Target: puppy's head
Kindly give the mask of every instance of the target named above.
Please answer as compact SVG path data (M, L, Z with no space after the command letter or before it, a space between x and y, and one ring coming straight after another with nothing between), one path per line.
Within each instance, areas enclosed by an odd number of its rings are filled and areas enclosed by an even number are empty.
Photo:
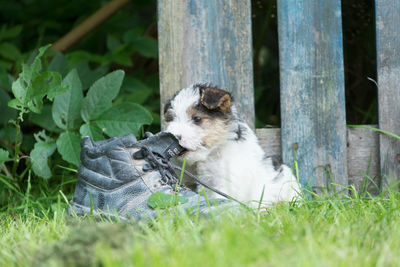
M167 124L166 131L170 132L178 138L180 143L186 150L183 154L187 159L189 163L194 163L198 161L205 160L212 149L218 146L226 137L229 131L229 122L233 119L232 104L232 97L228 92L209 85L196 84L180 91L170 100L164 105L164 118Z

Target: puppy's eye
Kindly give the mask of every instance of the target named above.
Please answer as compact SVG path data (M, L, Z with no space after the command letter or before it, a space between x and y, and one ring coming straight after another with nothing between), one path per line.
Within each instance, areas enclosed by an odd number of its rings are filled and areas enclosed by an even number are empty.
M202 120L202 118L197 116L195 116L191 119L193 120L195 124L200 124Z

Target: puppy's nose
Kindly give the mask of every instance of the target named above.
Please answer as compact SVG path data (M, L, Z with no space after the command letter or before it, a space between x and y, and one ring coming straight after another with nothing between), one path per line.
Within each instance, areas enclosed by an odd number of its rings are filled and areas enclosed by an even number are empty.
M175 137L179 140L183 139L182 138L182 135L175 135Z

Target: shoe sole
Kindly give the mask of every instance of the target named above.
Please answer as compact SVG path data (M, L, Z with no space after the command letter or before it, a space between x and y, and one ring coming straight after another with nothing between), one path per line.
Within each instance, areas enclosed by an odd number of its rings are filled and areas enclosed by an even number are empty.
M88 215L105 217L115 221L120 220L126 221L129 219L123 216L117 215L116 215L112 213L103 211L104 210L95 210L88 207L84 206L81 205L71 201L71 202L68 208L68 214L71 215L75 214L81 216L88 216Z

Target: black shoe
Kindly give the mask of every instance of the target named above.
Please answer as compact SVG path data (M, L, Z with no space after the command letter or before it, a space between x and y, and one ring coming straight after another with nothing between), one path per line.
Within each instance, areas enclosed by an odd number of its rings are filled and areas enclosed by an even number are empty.
M79 215L92 214L108 216L112 218L117 216L124 221L129 218L140 219L147 219L156 217L159 213L157 208L169 210L175 206L185 209L192 215L196 214L207 215L213 210L225 210L229 207L238 208L232 201L225 199L214 199L209 201L204 197L184 187L179 185L179 181L169 161L170 157L177 155L184 150L172 134L162 132L155 135L147 136L147 139L139 141L132 135L95 142L89 137L83 137L81 144L81 164L78 170L78 178L73 199L70 208L70 213L74 212Z

